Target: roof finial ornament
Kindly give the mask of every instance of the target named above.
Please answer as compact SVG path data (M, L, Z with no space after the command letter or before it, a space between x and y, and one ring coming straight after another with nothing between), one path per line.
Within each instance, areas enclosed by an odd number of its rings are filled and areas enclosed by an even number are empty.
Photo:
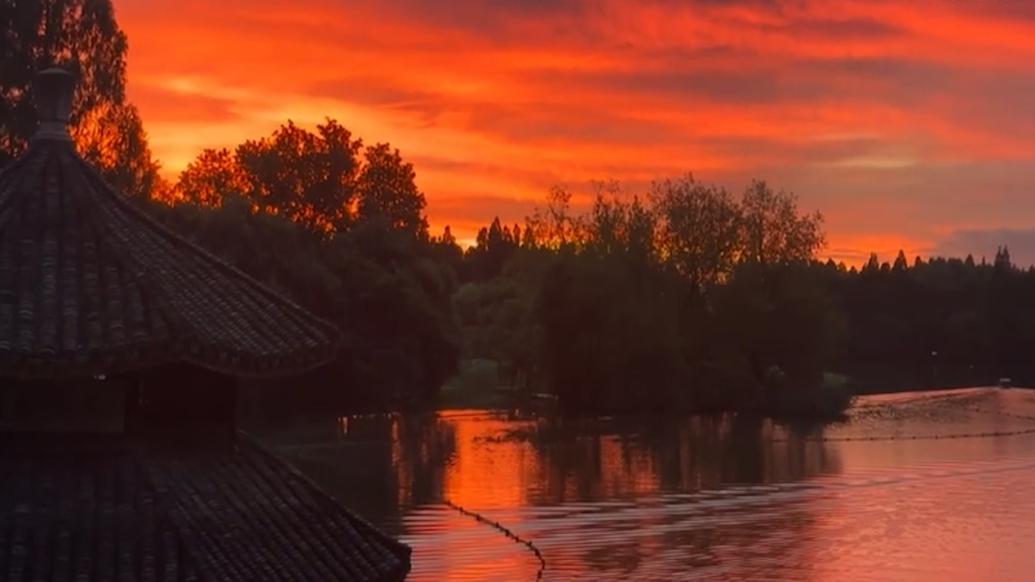
M36 76L33 88L39 123L39 127L33 137L33 141L45 140L58 141L71 141L68 126L71 116L72 102L75 85L75 80L71 73L62 68L52 67L39 72Z

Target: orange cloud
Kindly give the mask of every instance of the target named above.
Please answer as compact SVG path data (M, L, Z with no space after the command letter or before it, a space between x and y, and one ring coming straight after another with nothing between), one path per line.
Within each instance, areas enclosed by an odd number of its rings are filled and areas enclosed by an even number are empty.
M870 250L927 252L961 229L1032 228L1035 200L1026 189L1035 177L1035 119L1026 113L1035 105L1035 11L1017 5L868 1L684 2L611 0L400 2L301 0L288 4L271 0L116 0L117 17L130 38L129 94L140 109L155 152L171 175L179 171L203 148L230 146L267 133L289 118L306 126L334 116L367 142L389 141L415 163L434 228L450 224L459 238L468 239L497 213L507 222L520 221L550 186L613 177L637 192L652 179L689 172L737 191L757 176L800 194L804 206L822 209L828 217L832 255L864 258Z

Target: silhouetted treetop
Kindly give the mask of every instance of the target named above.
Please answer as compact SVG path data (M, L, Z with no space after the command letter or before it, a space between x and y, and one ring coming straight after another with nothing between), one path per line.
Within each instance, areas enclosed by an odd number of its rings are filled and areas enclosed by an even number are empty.
M741 232L745 224L742 209L726 190L696 182L690 174L680 179L655 182L650 193L650 199L658 218L658 236L659 252L670 266L687 279L695 287L715 284L727 277L740 257L744 254L743 244L747 239Z
M73 101L71 132L81 154L87 161L96 166L117 190L131 196L147 197L160 183L157 162L152 158L138 112L125 98L125 87L127 39L115 21L111 0L4 0L0 5L0 68L0 168L22 153L38 124L30 87L35 73L51 66L59 66L73 73L79 79Z
M327 235L345 232L361 223L381 223L398 232L404 232L416 239L427 239L426 200L416 184L416 174L411 164L403 160L399 151L384 143L364 148L362 142L337 121L330 119L310 131L288 121L268 137L247 141L232 150L204 150L181 174L175 190L180 200L205 207L220 206L225 198L237 196L245 197L258 212L286 217L314 232Z
M754 181L744 193L741 203L743 219L743 236L742 261L766 264L801 263L811 260L813 256L825 243L822 227L823 219L821 214L801 215L798 210L796 196L783 191L774 191L763 181Z
M351 133L334 120L329 120L311 132L301 128L290 121L276 130L271 137L247 141L236 149L236 157L246 184L246 196L261 210L268 213L282 215L315 231L331 232L344 230L353 222L356 191L356 183L360 170L358 154L362 146L361 140L353 139Z
M426 238L428 225L424 214L426 203L424 195L417 187L415 181L415 174L412 164L403 161L399 151L384 143L367 148L364 154L365 162L359 178L359 220L383 220L396 229L409 233L417 238Z
M999 272L1007 272L1013 269L1012 263L1009 250L1007 246L1002 246L997 249L994 265L996 270Z
M892 268L893 271L898 272L904 272L909 267L908 261L905 254L903 250L899 250L898 254Z
M526 234L530 244L546 248L555 249L579 245L582 241L583 232L582 217L572 212L572 192L561 186L554 186L548 193L545 207L537 207L532 215L526 219Z
M225 149L206 149L181 172L175 191L183 201L205 207L217 207L222 205L224 199L235 196L243 196L249 187L243 171L239 166L234 153Z

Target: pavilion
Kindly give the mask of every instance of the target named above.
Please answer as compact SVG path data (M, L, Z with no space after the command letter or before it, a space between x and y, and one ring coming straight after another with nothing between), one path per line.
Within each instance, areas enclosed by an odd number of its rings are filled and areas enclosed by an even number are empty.
M294 374L320 366L335 357L340 339L338 330L165 227L115 191L77 154L68 130L75 81L64 69L49 69L39 74L34 88L40 124L25 154L0 172L0 390L36 404L76 402L77 421L36 424L9 401L0 424L0 580L252 581L403 580L409 569L409 550L344 508L295 469L235 430L236 394L239 379ZM91 416L106 415L100 435ZM118 403L104 409L97 402Z

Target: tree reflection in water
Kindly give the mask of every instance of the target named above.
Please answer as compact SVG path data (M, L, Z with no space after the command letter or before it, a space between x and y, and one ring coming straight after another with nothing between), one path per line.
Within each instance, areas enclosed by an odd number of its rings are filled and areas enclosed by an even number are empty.
M730 484L752 485L793 482L841 470L837 453L822 442L807 439L805 430L792 430L760 417L736 415L671 418L633 418L572 419L478 411L448 411L435 413L355 416L308 426L305 431L278 433L279 449L334 494L374 522L415 545L414 578L475 579L505 570L534 576L534 561L503 537L469 519L449 515L440 504L445 499L477 511L538 542L547 556L550 572L627 574L645 571L645 562L667 556L688 569L719 565L728 533L723 526L723 504L732 504L730 520L744 519L737 497L751 494L707 494ZM803 504L800 511L753 515L747 531L756 532L753 552L778 555L787 549L768 537L774 530L783 532L780 539L793 544L793 531L806 527L812 518ZM688 528L688 520L700 519L703 507L719 521Z

